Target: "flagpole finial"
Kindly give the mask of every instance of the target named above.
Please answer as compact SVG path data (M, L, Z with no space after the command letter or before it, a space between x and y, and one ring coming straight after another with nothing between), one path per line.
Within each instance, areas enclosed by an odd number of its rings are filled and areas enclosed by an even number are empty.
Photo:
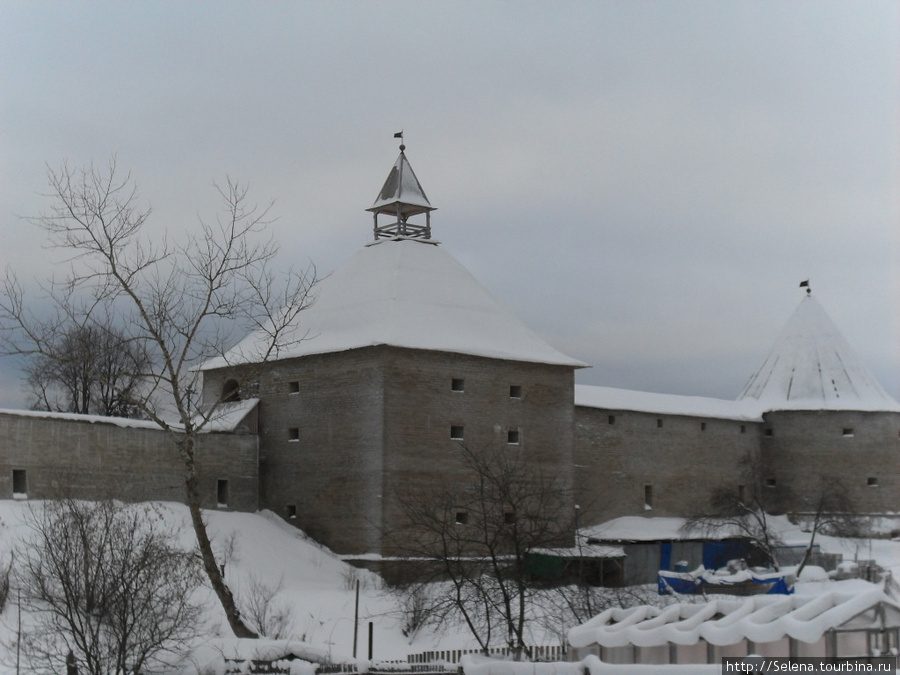
M806 291L807 295L811 295L811 289L809 281L809 279L800 282L799 287L802 288L806 288Z
M405 147L406 147L403 141L403 132L401 129L401 131L394 134L394 138L399 138L401 141L399 148L401 152L405 151Z

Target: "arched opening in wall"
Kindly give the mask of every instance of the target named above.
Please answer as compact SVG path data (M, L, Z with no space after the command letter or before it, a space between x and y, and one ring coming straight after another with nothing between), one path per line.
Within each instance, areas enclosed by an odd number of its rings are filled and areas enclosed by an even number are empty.
M222 391L221 400L224 402L235 402L240 400L240 386L236 379L230 379L225 382Z

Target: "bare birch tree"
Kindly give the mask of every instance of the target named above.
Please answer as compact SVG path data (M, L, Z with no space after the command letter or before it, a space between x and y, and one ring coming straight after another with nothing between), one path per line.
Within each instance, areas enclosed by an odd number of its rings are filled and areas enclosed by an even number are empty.
M261 363L289 344L289 326L310 301L310 291L316 280L314 267L277 276L271 267L278 248L264 236L271 205L261 207L250 202L246 188L230 179L217 188L224 209L212 224L201 219L196 229L177 241L164 238L153 240L147 228L151 208L142 206L130 175L121 175L113 158L103 170L92 165L76 170L64 164L60 170L48 170L51 204L48 212L31 220L48 234L50 244L68 255L68 274L46 286L44 301L53 305L59 325L67 318L72 324L101 329L111 316L124 344L133 345L147 360L137 375L143 384L141 396L131 401L146 417L171 433L184 466L186 498L207 576L224 609L232 630L241 638L256 635L244 623L215 558L202 515L195 451L197 435L207 426L222 401L206 401L202 411L195 409L200 364L214 357L223 357L236 338L259 328L267 337L267 346L253 357ZM26 303L23 287L16 276L8 272L0 305L0 327L7 350L27 355L41 335L42 314ZM174 409L174 422L156 408L161 399ZM242 370L247 377L254 377L253 368Z

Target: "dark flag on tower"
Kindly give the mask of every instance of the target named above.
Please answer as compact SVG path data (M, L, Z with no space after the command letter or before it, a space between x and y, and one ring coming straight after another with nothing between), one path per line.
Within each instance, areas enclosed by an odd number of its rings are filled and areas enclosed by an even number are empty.
M403 138L403 131L399 131L401 132L397 132L394 134L394 138Z
M799 285L800 288L804 288L804 287L808 288L809 286L809 280L807 279L808 280L801 281Z

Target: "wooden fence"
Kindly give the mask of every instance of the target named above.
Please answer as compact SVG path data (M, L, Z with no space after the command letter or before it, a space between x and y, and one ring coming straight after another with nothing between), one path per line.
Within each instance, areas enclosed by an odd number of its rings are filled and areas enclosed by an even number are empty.
M409 655L407 660L411 664L425 664L441 662L457 664L463 655L484 653L479 649L464 649L460 650L443 650L429 651ZM550 646L529 646L530 660L552 662L567 660L567 654L566 647L558 645ZM514 650L508 647L495 647L489 649L487 656L508 657L514 655Z
M389 662L377 662L366 671L366 675L461 675L461 670L458 665L463 655L484 653L478 649L462 649L458 650L437 650L408 655L407 661ZM245 660L226 659L225 675L251 674L256 675L288 675L290 671L290 658L271 660ZM566 660L566 648L558 645L552 646L530 646L530 660L549 662ZM316 675L356 675L360 673L358 664L317 664ZM515 651L507 647L496 647L489 650L488 655L495 657L510 657Z
M410 664L405 661L395 663L379 663L365 671L365 675L461 675L459 667L446 663L436 663ZM291 662L285 659L267 660L250 660L226 659L225 675L289 675L291 671ZM358 664L318 664L315 671L317 675L360 675L360 670Z

